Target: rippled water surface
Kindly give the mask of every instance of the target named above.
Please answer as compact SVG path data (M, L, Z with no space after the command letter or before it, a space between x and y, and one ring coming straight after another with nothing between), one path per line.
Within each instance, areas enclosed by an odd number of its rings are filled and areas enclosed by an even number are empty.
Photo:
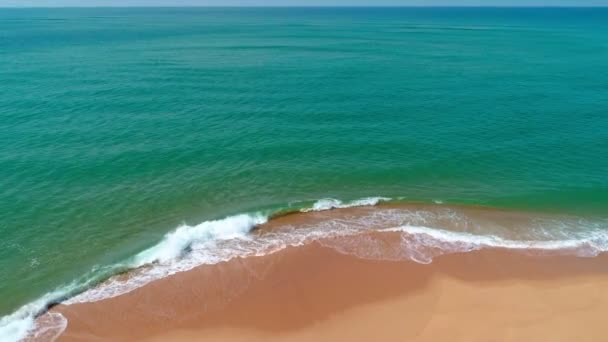
M164 9L0 9L0 316L90 271L95 266L111 265L131 257L161 241L164 235L184 223L190 225L235 214L297 206L323 198L356 199L371 196L385 196L407 201L463 203L591 217L608 216L608 9Z

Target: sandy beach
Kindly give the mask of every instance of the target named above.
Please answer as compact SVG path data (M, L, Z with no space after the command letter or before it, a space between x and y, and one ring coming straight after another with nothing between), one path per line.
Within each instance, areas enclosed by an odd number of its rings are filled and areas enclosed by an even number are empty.
M293 247L265 256L235 259L215 265L204 266L156 281L127 294L97 302L57 306L50 312L61 312L70 322L58 341L201 341L365 341L372 340L395 341L573 341L600 341L605 333L603 318L608 311L608 257L582 258L567 256L534 256L503 250L487 250L440 256L429 265L407 261L366 260L340 253L317 242L298 247Z

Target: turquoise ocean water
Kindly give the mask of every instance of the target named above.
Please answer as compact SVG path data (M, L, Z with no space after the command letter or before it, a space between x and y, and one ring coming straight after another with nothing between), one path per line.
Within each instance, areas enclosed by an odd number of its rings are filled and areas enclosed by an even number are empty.
M94 283L116 271L94 272L126 259L159 242L164 235L183 223L191 225L240 213L304 206L324 197L348 200L382 195L406 201L456 203L604 218L608 217L608 9L302 8L245 9L210 8L100 9L0 9L0 316L7 315L41 296L93 272Z

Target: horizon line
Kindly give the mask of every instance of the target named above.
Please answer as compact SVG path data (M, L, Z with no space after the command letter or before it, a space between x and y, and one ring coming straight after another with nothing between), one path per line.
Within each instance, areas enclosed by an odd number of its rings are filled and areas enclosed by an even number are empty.
M608 8L608 4L604 5L480 5L390 5L181 5L177 6L163 5L111 5L71 6L0 6L0 8L7 9L31 9L38 8L42 9L49 8L71 8L75 9L82 8Z

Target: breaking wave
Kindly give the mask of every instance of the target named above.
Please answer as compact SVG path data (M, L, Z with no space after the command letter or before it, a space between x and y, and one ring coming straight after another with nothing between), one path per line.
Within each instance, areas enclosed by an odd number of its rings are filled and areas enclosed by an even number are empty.
M384 202L392 200L390 198L382 197L369 197L347 202L342 202L341 200L329 198L318 200L311 206L313 207L301 209L302 212L319 211L329 210L333 209L354 207L365 206L374 206L381 202Z
M439 255L491 248L498 248L523 251L556 252L583 257L592 257L608 250L608 222L604 220L590 220L574 217L531 216L524 214L504 220L496 220L492 217L478 216L475 212L443 206L408 208L385 206L370 207L391 199L381 197L372 197L348 202L332 199L319 200L296 215L332 209L360 207L356 212L336 210L334 214L324 216L322 220L303 220L295 226L288 222L272 229L253 232L254 228L266 223L271 216L260 213L235 215L218 220L205 221L197 225L183 225L168 233L155 245L120 263L95 268L81 278L22 307L12 314L0 319L0 341L18 341L27 336L36 340L53 340L60 335L68 322L58 313L44 313L55 303L71 304L97 301L127 293L153 281L206 264L215 264L235 258L267 255L291 246L297 246L316 241L339 252L369 259L398 260L409 260L421 263L429 263ZM397 234L399 238L382 238L388 234ZM44 321L36 327L37 318Z

